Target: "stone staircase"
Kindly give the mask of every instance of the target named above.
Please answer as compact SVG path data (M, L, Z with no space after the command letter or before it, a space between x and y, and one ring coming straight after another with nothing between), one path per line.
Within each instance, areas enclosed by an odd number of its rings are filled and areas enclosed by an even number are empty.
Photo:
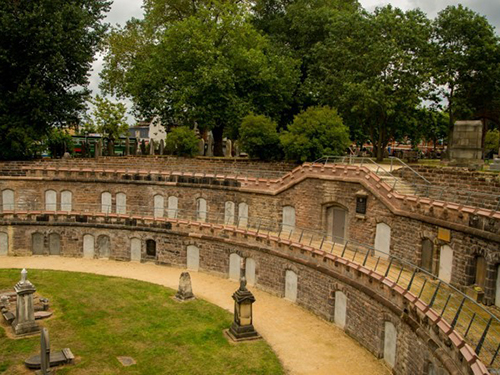
M393 175L388 172L382 171L378 171L376 174L386 183L390 186L395 188L398 193L405 195L416 195L416 190L414 186L410 183L399 177Z

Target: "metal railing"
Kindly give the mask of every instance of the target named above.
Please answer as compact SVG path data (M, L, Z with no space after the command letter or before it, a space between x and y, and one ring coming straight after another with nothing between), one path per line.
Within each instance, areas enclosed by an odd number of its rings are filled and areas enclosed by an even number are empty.
M386 277L415 295L430 307L468 342L486 366L492 369L500 369L500 320L490 311L451 285L441 280L435 275L419 267L403 257L386 253L371 246L357 241L333 236L325 231L299 227L264 218L239 216L233 211L218 212L183 210L176 207L149 207L129 205L118 207L118 210L127 214L111 214L111 210L116 213L116 205L84 204L71 206L72 211L55 211L51 213L63 215L78 215L83 213L89 215L101 215L117 218L138 218L148 220L164 217L173 221L180 220L203 222L220 225L224 227L238 228L302 244L344 258L361 265ZM8 210L3 211L0 221L4 215L25 214L41 215L48 213L45 206L33 202L11 205ZM66 202L65 209L69 208Z
M423 176L397 157L389 157L390 164L386 164L382 165L375 162L374 158L346 156L341 157L331 156L326 156L314 162L322 164L343 164L365 166L387 183L394 191L404 195L412 195L464 205L468 205L498 211L500 210L500 195L462 189L456 189L448 187L434 185ZM406 179L405 173L409 173L414 177L409 180Z

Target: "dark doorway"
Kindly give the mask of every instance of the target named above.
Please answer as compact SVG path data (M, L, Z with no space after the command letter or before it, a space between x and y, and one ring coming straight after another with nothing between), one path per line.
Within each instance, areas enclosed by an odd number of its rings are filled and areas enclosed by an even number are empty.
M146 255L150 257L156 257L156 242L153 240L150 239L146 241Z

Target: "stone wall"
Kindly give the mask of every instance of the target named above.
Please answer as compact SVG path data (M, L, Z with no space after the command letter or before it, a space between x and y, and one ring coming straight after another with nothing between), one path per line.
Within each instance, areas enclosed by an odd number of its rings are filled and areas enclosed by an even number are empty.
M196 246L200 251L200 270L224 277L228 275L230 254L235 252L244 258L254 259L256 274L256 286L275 295L285 296L285 273L292 270L297 276L297 303L328 321L334 321L335 301L335 291L341 291L347 298L345 331L380 359L384 356L385 322L391 322L396 328L396 358L393 370L394 374L428 374L432 366L440 374L470 374L475 367L475 374L487 373L485 369L468 345L455 336L451 339L453 332L444 322L433 324L432 311L418 303L416 297L387 281L380 275L364 271L355 263L340 261L337 257L327 254L321 256L302 251L266 239L250 238L245 234L221 237L209 229L182 233L177 227L166 229L152 226L148 228L132 228L122 225L60 222L30 224L20 221L0 224L0 231L9 233L11 255L31 255L31 234L38 233L44 235L45 253L49 253L47 239L50 235L59 235L61 240L61 256L83 257L83 236L91 234L96 239L100 236L109 236L111 245L110 259L129 261L132 238L137 238L141 240L142 260L182 267L186 266L186 250L188 246ZM156 256L146 256L146 240L154 240L156 244Z

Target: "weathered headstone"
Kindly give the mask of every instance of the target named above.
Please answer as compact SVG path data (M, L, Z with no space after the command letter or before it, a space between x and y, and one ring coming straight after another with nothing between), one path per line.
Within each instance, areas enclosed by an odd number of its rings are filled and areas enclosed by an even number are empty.
M195 298L193 293L192 290L192 285L190 275L188 272L182 272L180 277L178 290L174 298L180 301L186 301L191 300Z
M240 154L239 146L239 142L237 141L235 141L233 145L234 151L235 156L238 157Z
M228 138L226 142L225 155L227 157L232 157L232 141L229 139Z
M69 159L71 158L71 154L70 153L66 151L63 156L63 159Z
M95 148L94 157L97 158L101 156L102 154L102 141L100 138L95 144Z
M27 279L27 272L24 268L21 273L21 280L16 284L14 288L17 295L16 312L16 317L12 325L13 328L16 335L25 335L39 331L39 326L35 321L33 295L36 290L35 286Z
M43 375L47 375L51 374L50 367L50 345L49 336L47 328L43 328L41 334L41 354L40 352L41 360L41 374Z
M208 134L207 149L206 156L212 157L214 154L213 155L213 150L214 142L213 137L210 132L209 136Z
M246 287L246 278L241 276L239 289L234 293L232 297L235 302L234 305L234 320L230 328L226 333L234 341L242 341L259 339L261 338L253 326L253 318L252 305L255 301L255 297L253 295Z
M205 142L203 138L201 138L198 143L198 151L200 156L204 156L205 154Z
M165 148L165 144L163 139L161 139L159 145L159 155L163 155L164 153Z
M41 369L35 372L36 375L54 375L56 371L50 368L65 364L72 364L75 357L69 348L65 348L62 350L51 353L49 335L48 330L43 327L41 334L41 350L39 355L32 356L25 361L26 367L30 369Z
M149 144L149 154L151 155L155 155L155 143L154 139L150 139Z
M128 136L125 141L125 150L124 155L127 156L130 154L130 140Z
M483 164L482 157L482 145L483 123L478 120L476 121L456 121L454 125L452 141L450 149L450 164L461 166L478 166Z

